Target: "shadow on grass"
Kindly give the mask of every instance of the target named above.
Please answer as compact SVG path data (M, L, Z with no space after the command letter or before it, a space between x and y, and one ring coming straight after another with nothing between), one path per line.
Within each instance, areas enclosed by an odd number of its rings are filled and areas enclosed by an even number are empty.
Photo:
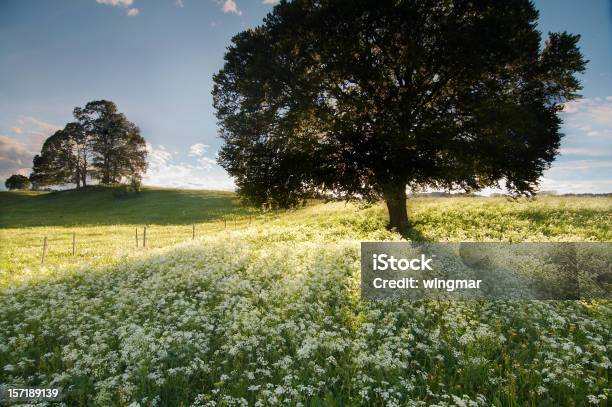
M45 193L28 193L0 192L0 228L47 226L86 226L128 224L140 224L177 225L215 221L227 217L244 217L256 211L242 205L234 192L162 189L147 188L139 193L124 195L117 194L116 189L109 187L89 187L82 190L70 190Z
M554 209L547 208L539 210L533 209L516 213L512 216L520 220L525 220L536 225L556 223L562 223L566 224L569 222L573 224L579 225L597 218L598 215L604 215L610 211L607 209L602 209L582 208L576 209L572 208Z
M428 238L416 227L417 223L413 221L409 221L409 225L406 229L398 231L402 238L408 241L421 242L432 241Z
M404 231L400 233L403 238L410 241L417 241L419 242L432 241L424 235L417 229L415 228L413 224L410 224L409 228Z

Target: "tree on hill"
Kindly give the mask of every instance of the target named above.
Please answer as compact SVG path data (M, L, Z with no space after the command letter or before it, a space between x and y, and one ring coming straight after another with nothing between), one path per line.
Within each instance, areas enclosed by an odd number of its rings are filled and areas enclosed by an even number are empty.
M146 145L138 127L127 120L124 114L120 113L114 103L102 100L88 103L84 108L74 108L74 116L78 121L67 124L64 129L58 131L46 140L39 155L34 157L33 169L31 180L37 187L70 183L74 183L77 187L86 186L88 177L96 180L103 185L118 183L125 179L140 180L146 168Z
M30 180L25 176L18 174L12 174L5 182L5 187L9 190L22 190L29 189L31 185Z
M45 141L41 150L41 154L35 156L33 162L33 171L30 177L33 184L38 188L50 185L73 183L79 188L86 185L87 181L88 167L87 156L88 142L82 126L78 123L73 122L66 125L65 128L56 132Z
M561 138L559 113L565 102L576 98L581 86L575 75L585 70L585 62L577 46L579 36L566 33L551 33L543 47L537 27L538 12L530 1L469 2L429 0L424 2L297 0L278 4L259 27L236 34L226 54L224 67L214 77L213 99L224 142L218 162L234 177L240 194L253 203L272 202L282 206L293 205L314 192L326 192L337 198L373 201L384 198L389 212L389 226L402 230L407 227L406 190L429 187L472 191L502 183L515 194L533 194L543 172L556 157Z
M101 184L111 184L119 182L123 177L139 177L146 169L146 145L138 127L127 120L124 114L120 113L113 102L103 100L88 103L84 108L75 108L74 114L84 128L86 133L91 136L91 148L93 153L92 170Z

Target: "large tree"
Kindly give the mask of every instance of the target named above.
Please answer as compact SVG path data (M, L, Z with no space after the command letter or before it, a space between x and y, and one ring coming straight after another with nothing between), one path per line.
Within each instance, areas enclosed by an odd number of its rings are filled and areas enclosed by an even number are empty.
M575 74L584 71L585 62L577 47L579 36L566 33L550 33L544 45L536 28L538 13L529 0L499 1L369 1L297 0L278 4L259 27L237 34L228 49L223 69L214 77L213 99L224 142L218 161L234 177L240 193L253 203L272 202L282 206L292 205L318 191L343 199L385 200L389 213L389 226L402 230L407 227L406 189L434 188L472 190L503 184L511 193L530 194L536 190L539 178L556 156L561 139L559 114L565 102L574 99L581 88Z

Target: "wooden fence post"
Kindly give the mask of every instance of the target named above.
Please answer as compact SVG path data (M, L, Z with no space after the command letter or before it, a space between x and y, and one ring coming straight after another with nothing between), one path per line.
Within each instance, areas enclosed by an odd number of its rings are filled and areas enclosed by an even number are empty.
M195 224L192 224L192 240L196 239L195 238Z
M76 241L75 232L73 232L72 241L72 256L75 256L75 251Z
M145 224L143 231L143 248L146 247L146 235L147 227Z
M43 242L43 251L41 261L41 265L45 264L44 263L45 258L47 250L47 238L45 235Z
M138 229L136 226L135 231L135 240L136 246L138 249L139 243L138 233Z
M227 219L228 218L224 217L224 229L228 228L227 227Z

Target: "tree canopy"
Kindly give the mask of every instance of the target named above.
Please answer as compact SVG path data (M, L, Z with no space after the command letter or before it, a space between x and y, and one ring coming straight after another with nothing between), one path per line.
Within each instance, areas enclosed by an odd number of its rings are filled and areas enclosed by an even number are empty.
M12 174L5 182L5 187L9 190L20 190L29 189L31 185L30 180L26 176L18 174Z
M228 49L223 68L214 77L213 99L224 143L219 155L219 163L234 177L240 194L253 203L269 202L282 206L293 205L314 193L324 193L337 198L373 201L383 198L389 210L391 227L403 229L407 226L406 187L416 190L428 187L471 191L502 184L513 194L531 194L536 190L540 176L555 158L561 139L559 114L565 102L577 98L581 86L575 74L585 70L585 62L577 46L579 36L566 33L550 33L543 45L537 26L538 12L529 0L476 2L455 0L397 1L367 1L298 0L291 2L281 1L258 27L237 34Z
M35 186L55 185L73 183L79 188L87 185L87 179L94 179L103 185L118 183L128 179L140 181L142 175L146 169L146 145L138 127L129 121L117 108L113 102L103 100L90 102L83 108L74 108L75 122L68 123L64 128L55 133L45 141L40 154L34 157L33 170L30 178Z

